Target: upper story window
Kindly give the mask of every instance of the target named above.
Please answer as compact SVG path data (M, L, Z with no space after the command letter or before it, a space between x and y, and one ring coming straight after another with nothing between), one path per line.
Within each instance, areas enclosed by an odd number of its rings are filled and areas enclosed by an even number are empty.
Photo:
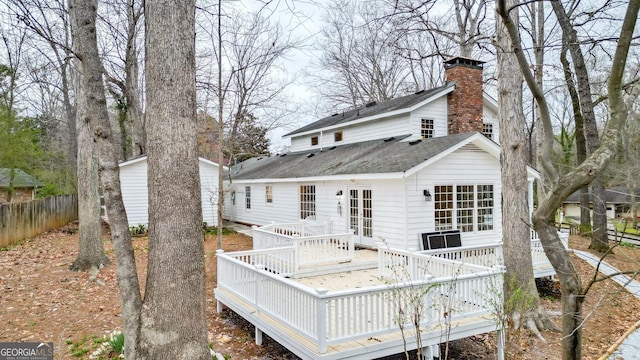
M265 188L265 200L267 204L272 204L273 202L273 192L272 185L266 185Z
M305 219L316 215L316 198L315 185L300 185L300 218Z
M247 209L251 209L251 186L245 186L245 208Z
M486 185L442 185L434 187L434 208L435 230L442 230L457 229L462 232L483 231L493 230L494 226L494 189L493 185Z
M318 145L319 141L318 143L318 136L313 136L315 137L311 137L311 145L313 146Z
M493 140L493 124L489 123L483 123L483 132L482 130L483 135L487 137L489 139Z
M426 138L430 138L434 137L434 120L432 119L428 119L422 118L421 121L421 127L420 134L421 138L425 139Z
M343 140L343 135L342 131L339 131L334 133L334 142L339 142Z

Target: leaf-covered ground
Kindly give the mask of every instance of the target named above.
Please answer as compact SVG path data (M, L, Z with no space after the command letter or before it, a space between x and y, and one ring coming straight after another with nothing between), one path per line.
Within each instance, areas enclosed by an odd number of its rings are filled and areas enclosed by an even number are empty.
M89 274L73 272L68 269L77 252L77 234L69 234L60 229L0 251L0 341L39 341L53 342L57 359L87 358L99 345L99 339L122 327L122 322L114 264L101 270L95 281L91 281ZM640 319L640 301L610 281L598 282L588 295L585 305L585 314L583 359L596 359L603 353L633 324ZM215 256L216 238L209 234L205 241L207 273L207 287L209 339L214 349L235 359L294 359L295 357L276 343L267 338L261 348L254 344L254 327L228 311L218 315L213 297L216 276ZM546 344L526 333L520 334L510 342L510 359L559 359L561 335L545 331ZM449 353L451 359L492 359L495 349L495 338L489 335L475 337L450 344ZM619 246L614 254L607 257L608 262L624 271L639 269L640 249ZM555 322L560 325L560 301L553 296L554 283L547 283L543 303ZM134 238L140 282L144 286L147 255L147 238ZM232 234L224 236L223 245L225 252L251 248L251 239L241 234ZM586 283L593 275L593 268L574 257ZM585 250L588 245L587 239L571 237L571 247ZM104 240L108 255L115 264L110 241L105 233Z

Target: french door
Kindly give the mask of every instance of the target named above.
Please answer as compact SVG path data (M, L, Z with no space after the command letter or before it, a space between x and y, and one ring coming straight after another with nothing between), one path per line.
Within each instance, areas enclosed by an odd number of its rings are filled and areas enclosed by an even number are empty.
M356 187L352 188L349 188L349 197L348 201L349 205L349 227L354 233L356 243L368 246L373 246L373 222L372 199L372 191L370 187Z

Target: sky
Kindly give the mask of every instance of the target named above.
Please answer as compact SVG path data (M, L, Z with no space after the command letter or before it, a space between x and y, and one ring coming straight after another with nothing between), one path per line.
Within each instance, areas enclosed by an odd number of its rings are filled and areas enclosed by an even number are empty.
M263 1L251 0L242 0L227 3L239 9L243 8L251 12L262 10L266 15L270 15L276 21L287 31L291 32L296 38L305 39L301 47L292 51L284 61L284 68L288 71L286 75L296 77L294 83L289 86L288 90L299 102L310 101L314 93L307 83L303 71L310 66L313 58L319 56L319 50L315 49L317 35L321 30L322 7L316 0L272 0L265 9ZM289 139L282 139L283 135L297 128L318 119L303 113L298 113L294 122L289 128L277 128L269 131L268 135L271 141L271 150L277 152L290 144Z

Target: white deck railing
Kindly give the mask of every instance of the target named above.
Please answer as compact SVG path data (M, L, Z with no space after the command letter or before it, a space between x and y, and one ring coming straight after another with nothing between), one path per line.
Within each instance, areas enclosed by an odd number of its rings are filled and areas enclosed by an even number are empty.
M420 251L419 254L425 254L452 260L456 260L465 263L490 267L501 266L503 263L502 243L497 243L496 244L458 247Z
M307 267L323 264L341 263L353 261L355 256L355 244L351 233L329 234L316 235L314 231L310 231L306 222L301 223L283 224L273 224L260 227L253 227L253 246L255 250L289 247L293 247L294 251L295 265L296 270Z
M455 254L455 252L449 253L440 252L438 255L431 254L411 252L403 250L384 248L379 248L378 251L378 271L380 276L384 278L393 279L397 281L416 281L431 278L437 278L470 274L485 271L490 267L473 264L438 256L443 255Z
M400 323L407 329L412 328L413 316L419 312L421 329L428 330L436 326L475 316L481 316L485 319L495 316L497 307L502 302L502 271L474 265L469 265L427 255L419 255L425 263L440 264L430 269L438 274L427 279L339 291L328 291L324 289L313 289L277 275L252 264L254 251L247 251L242 254L220 252L217 256L218 272L218 288L229 292L253 305L255 313L263 313L272 316L283 326L287 327L316 344L318 353L325 353L328 345L398 331ZM400 259L390 250L389 257L395 260Z

